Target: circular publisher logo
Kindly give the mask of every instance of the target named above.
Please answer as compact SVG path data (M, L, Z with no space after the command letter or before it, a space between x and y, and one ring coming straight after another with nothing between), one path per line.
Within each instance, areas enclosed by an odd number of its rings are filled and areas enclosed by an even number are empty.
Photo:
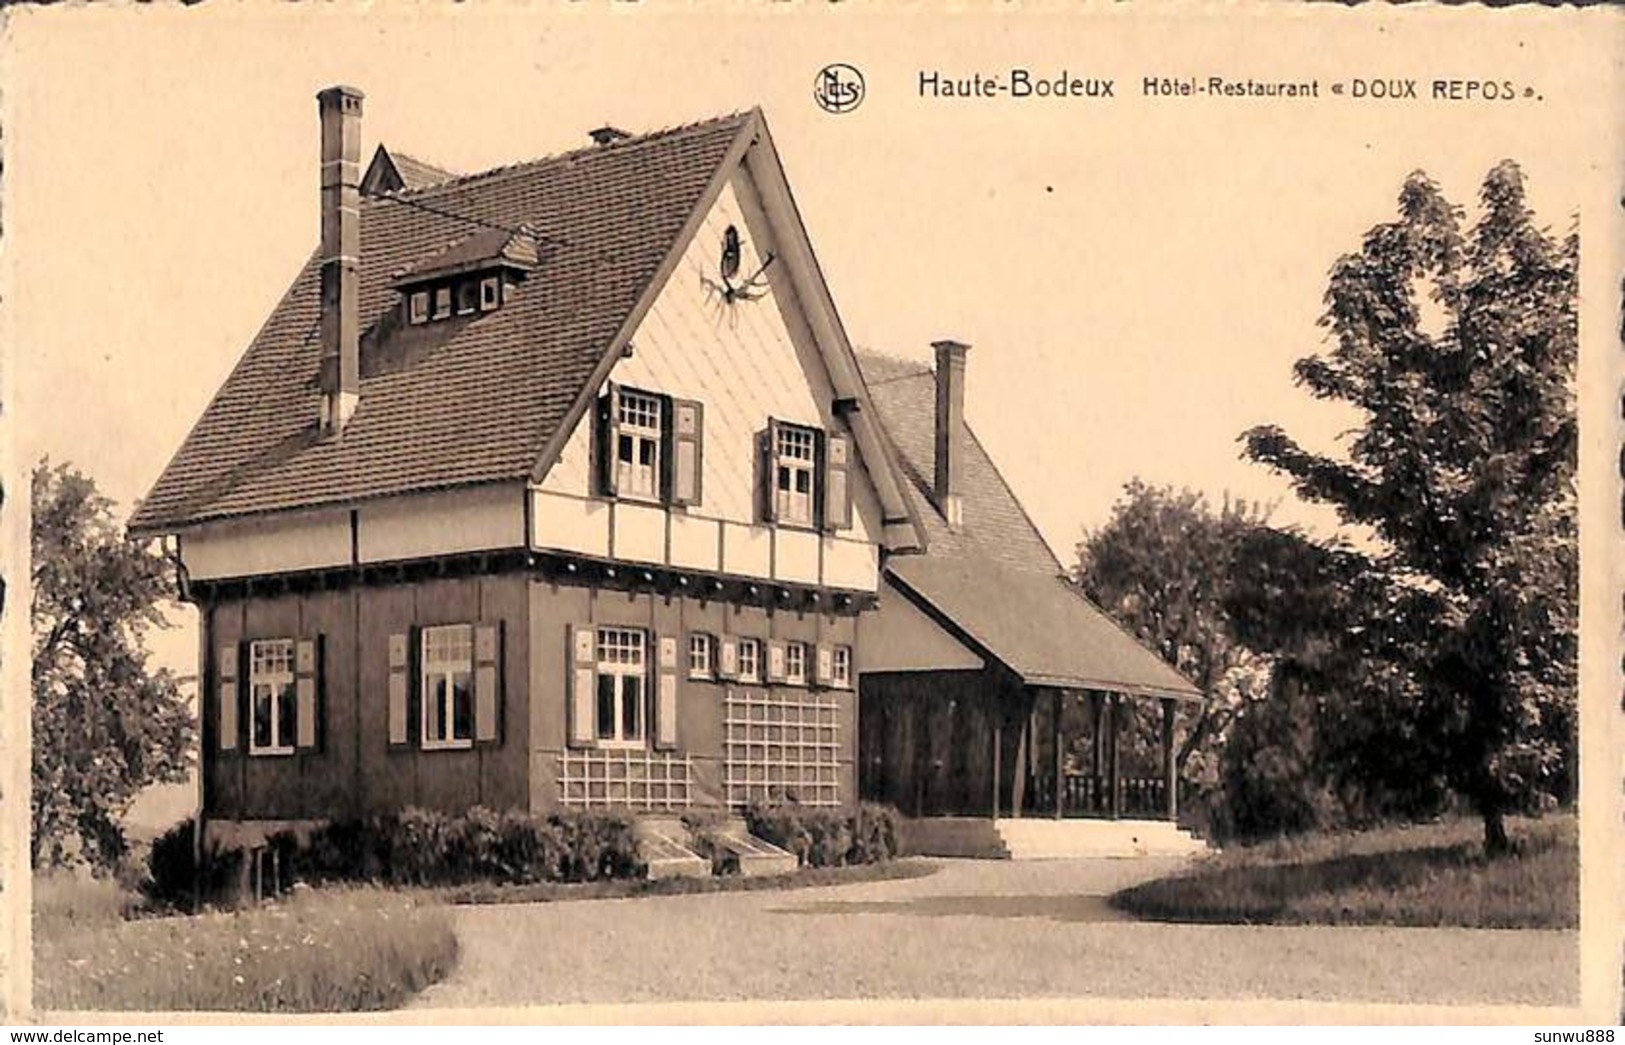
M815 79L814 98L818 105L827 112L837 114L849 112L858 107L865 97L865 82L862 74L856 67L843 63L834 63L826 66L819 71Z

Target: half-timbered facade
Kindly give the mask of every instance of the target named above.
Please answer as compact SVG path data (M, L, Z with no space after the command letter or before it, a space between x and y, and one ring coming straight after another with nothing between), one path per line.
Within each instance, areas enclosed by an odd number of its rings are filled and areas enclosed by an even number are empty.
M359 170L360 92L337 87L321 93L322 243L131 521L135 532L170 535L202 624L203 816L217 826L285 824L402 809L618 807L660 812L782 798L835 806L855 798L857 621L875 608L883 555L920 547L918 530L758 111L635 138L604 128L587 149L462 178L378 149L365 175Z

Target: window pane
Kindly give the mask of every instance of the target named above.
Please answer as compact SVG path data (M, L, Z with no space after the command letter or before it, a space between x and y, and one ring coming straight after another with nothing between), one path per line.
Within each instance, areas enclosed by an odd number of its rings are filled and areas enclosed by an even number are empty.
M618 436L618 460L628 464L634 462L633 440L632 436L625 434Z
M616 676L601 674L598 678L596 735L600 739L614 739L616 726L615 692L616 684Z
M432 742L440 742L446 740L446 725L445 712L447 685L447 678L443 675L438 675L431 678L426 704L427 720L425 738Z
M289 682L281 686L277 706L277 745L282 746L292 746L296 737L295 720L297 705L293 683Z
M473 732L472 715L473 715L471 675L467 671L456 673L452 678L454 690L453 701L453 738L460 740L472 739Z
M623 680L622 739L634 740L642 738L642 678L638 676L625 676Z
M798 493L807 494L810 490L811 473L804 471L798 471L796 475L796 489Z
M252 741L254 747L269 747L273 745L272 735L271 686L264 684L254 684L252 691L253 710Z

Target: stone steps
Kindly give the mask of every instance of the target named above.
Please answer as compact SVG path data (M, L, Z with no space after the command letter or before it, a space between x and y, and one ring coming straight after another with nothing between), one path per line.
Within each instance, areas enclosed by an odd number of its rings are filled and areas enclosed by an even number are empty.
M1012 859L1044 859L1189 855L1208 851L1206 844L1172 822L1160 820L1012 819L997 820L997 832Z

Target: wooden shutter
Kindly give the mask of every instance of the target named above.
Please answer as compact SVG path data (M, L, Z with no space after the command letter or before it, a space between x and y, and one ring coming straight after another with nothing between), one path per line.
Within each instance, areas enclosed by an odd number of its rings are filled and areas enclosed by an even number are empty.
M501 743L502 701L503 621L474 626L474 676L475 724L474 741L480 745L497 745Z
M831 645L821 643L817 645L813 663L810 674L814 684L826 688L833 685L833 649Z
M388 747L393 750L410 749L415 732L412 697L418 686L412 675L412 666L416 659L412 651L417 632L415 627L406 632L391 634L388 641Z
M697 401L679 399L670 401L670 412L674 418L668 448L672 478L669 500L673 505L692 506L702 503L703 481L703 405Z
M597 475L597 489L604 496L614 497L617 493L616 458L619 430L619 388L613 383L609 383L604 394L597 401L594 431L596 447L595 464Z
M660 635L655 637L658 654L657 678L653 702L654 720L654 745L656 749L665 751L674 750L678 745L678 645L676 635Z
M738 641L733 635L720 635L717 641L717 661L715 665L716 674L719 679L728 680L737 679L739 674L738 657Z
M572 747L591 747L595 744L596 660L596 630L590 626L567 625L567 659L569 666L567 681L567 744Z
M766 641L766 655L767 661L765 673L765 680L770 683L784 683L786 679L786 643L781 640L770 640Z
M218 687L218 698L219 750L230 751L237 748L242 730L242 723L239 717L239 689L246 689L246 680L240 678L240 644L232 643L219 646L217 663Z
M770 418L767 428L758 434L758 513L761 520L768 523L777 522L776 498L776 452L779 421Z
M299 753L313 753L319 751L323 733L322 724L323 710L324 636L318 635L311 638L298 640L295 645L295 682L296 704L295 748Z
M821 488L822 500L821 520L824 530L848 529L852 526L849 475L850 443L847 436L830 434L823 439L824 450Z

